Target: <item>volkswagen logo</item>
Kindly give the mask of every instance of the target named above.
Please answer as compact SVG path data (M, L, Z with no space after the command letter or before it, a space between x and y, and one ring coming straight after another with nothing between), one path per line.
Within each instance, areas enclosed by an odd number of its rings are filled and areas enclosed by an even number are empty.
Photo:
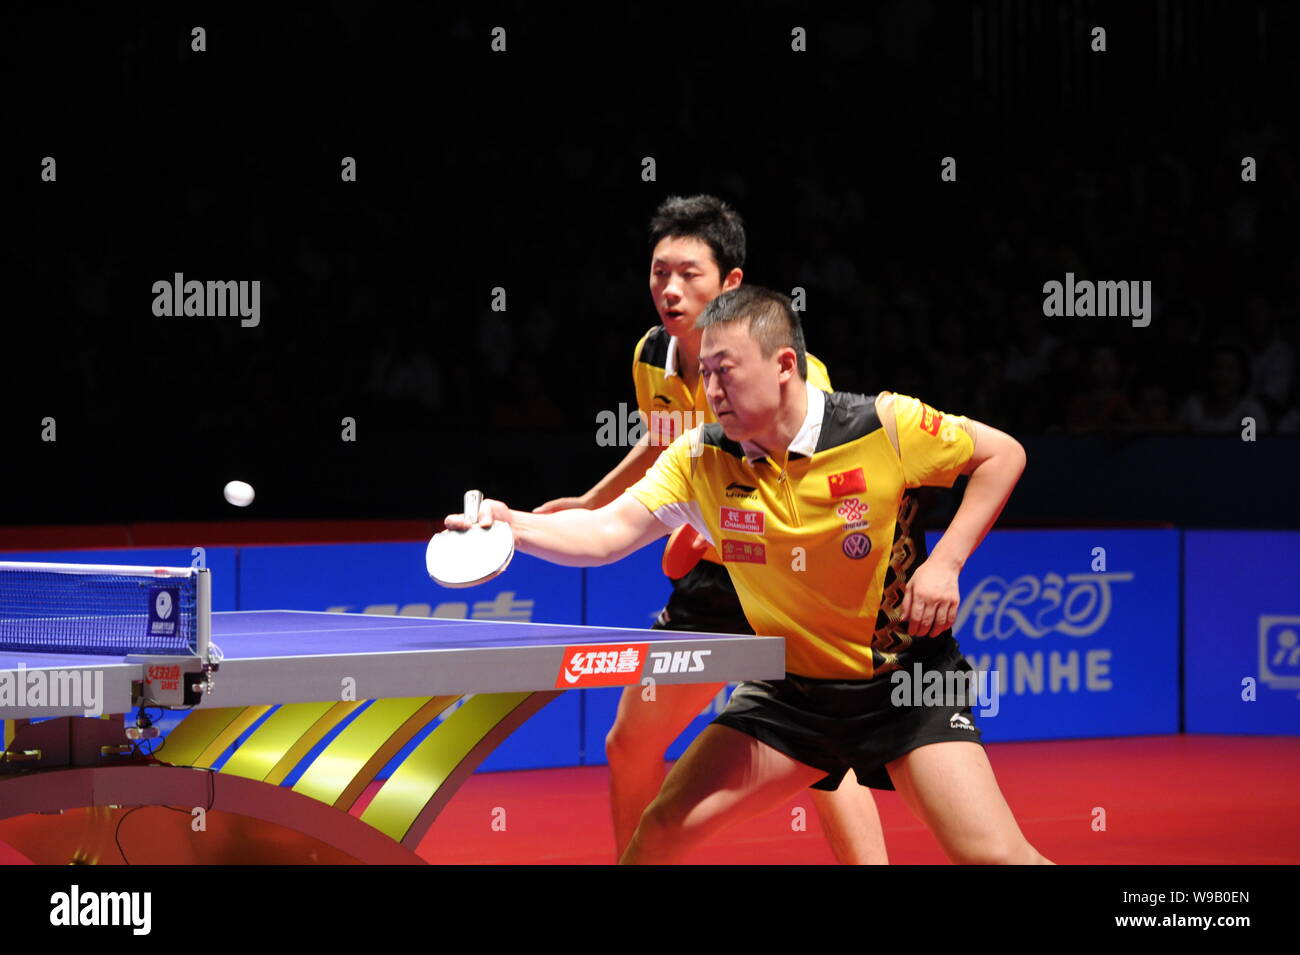
M852 533L842 541L842 552L848 557L855 560L863 558L868 555L871 549L871 542L867 535L860 533Z

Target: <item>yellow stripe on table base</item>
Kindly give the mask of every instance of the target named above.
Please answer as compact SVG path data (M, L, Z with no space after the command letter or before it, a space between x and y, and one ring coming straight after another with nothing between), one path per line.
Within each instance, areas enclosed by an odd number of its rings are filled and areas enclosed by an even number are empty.
M179 766L209 767L241 735L272 708L269 704L256 706L203 709L194 710L168 734L158 756L161 761Z
M243 742L222 767L223 773L279 785L306 755L326 736L360 706L363 702L314 702L282 705L272 714Z
M361 819L412 849L444 801L500 740L539 709L557 696L559 691L475 694L419 744L390 777L361 815ZM420 832L411 831L418 821ZM442 799L436 806L429 806L436 799Z
M306 769L292 789L298 792L346 811L386 765L413 737L460 697L443 696L431 698L407 698L376 700L353 720Z

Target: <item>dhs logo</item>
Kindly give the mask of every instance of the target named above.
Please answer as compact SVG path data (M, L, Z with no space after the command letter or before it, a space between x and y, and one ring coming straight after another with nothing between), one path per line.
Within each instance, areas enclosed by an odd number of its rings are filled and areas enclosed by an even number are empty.
M653 674L702 672L705 668L704 658L711 655L712 650L680 651L659 651L650 653Z

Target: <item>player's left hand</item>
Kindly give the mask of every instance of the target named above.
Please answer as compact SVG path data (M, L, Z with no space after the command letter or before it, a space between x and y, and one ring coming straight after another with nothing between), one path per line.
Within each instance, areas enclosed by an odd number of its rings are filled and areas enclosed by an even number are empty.
M902 605L900 619L908 621L908 633L914 636L936 636L950 628L955 620L960 601L957 569L933 563L927 560L918 567L911 577L906 587Z

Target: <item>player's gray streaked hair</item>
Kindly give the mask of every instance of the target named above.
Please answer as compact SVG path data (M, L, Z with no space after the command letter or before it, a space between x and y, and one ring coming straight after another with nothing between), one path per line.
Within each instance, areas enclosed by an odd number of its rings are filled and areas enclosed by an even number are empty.
M807 379L806 347L800 319L789 298L781 293L757 285L743 285L718 296L710 302L696 322L696 327L701 330L713 325L737 321L747 321L751 337L757 342L764 358L770 357L778 347L791 347L796 351L798 372L801 379Z

